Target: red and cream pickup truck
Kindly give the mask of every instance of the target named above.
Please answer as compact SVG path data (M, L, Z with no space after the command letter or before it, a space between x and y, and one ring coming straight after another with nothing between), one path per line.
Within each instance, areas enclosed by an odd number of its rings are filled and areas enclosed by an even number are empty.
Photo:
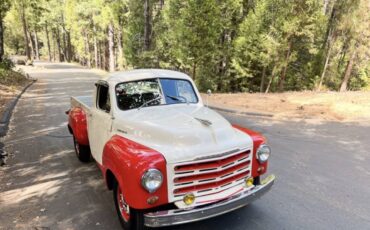
M245 206L270 190L276 178L272 175L263 177L267 169L270 150L264 137L254 131L231 124L219 114L203 104L202 99L192 79L185 74L175 71L151 69L142 69L115 73L104 79L97 81L93 97L71 97L71 109L67 113L69 117L68 129L73 136L76 155L80 161L87 162L94 158L100 168L108 188L113 191L114 199L119 219L124 229L142 229L146 227L157 227L175 225L197 221L217 216Z

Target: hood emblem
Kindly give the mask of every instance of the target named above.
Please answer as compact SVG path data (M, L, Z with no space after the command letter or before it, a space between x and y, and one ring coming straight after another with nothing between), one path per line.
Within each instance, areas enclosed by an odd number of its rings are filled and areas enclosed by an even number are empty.
M212 124L213 123L208 120L198 118L194 117L194 119L195 119L201 123L202 124L206 126L211 126Z

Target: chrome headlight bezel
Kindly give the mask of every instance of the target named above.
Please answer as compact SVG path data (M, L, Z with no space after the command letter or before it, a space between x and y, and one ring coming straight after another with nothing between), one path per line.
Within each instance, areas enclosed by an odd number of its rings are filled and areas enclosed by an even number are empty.
M257 150L256 155L257 159L261 164L267 162L271 154L271 148L269 146L265 144L261 144Z
M158 190L161 186L163 182L163 176L161 172L157 169L149 169L143 173L141 180L141 184L145 190L146 190L150 193L152 193Z

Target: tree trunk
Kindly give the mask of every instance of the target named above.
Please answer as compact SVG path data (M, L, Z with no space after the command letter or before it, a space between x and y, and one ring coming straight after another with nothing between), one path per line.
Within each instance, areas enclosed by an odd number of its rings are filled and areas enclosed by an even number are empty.
M328 0L324 0L323 7L323 14L325 14L326 16L327 12L327 11L329 4L330 1Z
M322 86L323 81L325 77L326 71L328 66L331 53L332 48L331 41L329 44L329 48L327 53L325 62L324 67L320 80L319 85L317 89L317 91L320 91Z
M25 15L25 7L23 4L21 7L21 20L23 29L24 37L25 49L26 55L28 60L31 60L31 54L29 46L28 29L27 23Z
M98 58L99 68L102 69L103 69L103 63L102 65L103 61L102 58L101 43L99 40L97 44L98 46Z
M89 42L88 35L85 31L84 36L84 51L85 55L83 56L85 56L84 60L85 58L84 64L87 65L88 68L91 68L91 59L90 55L91 57Z
M94 42L94 58L95 68L99 68L99 60L98 47L96 34L97 32L95 23L93 21L93 29L94 35L93 33L94 39L93 38Z
M45 23L45 31L47 42L48 53L49 61L53 60L52 59L51 50L50 44L49 33L47 23Z
M68 59L67 54L68 56L67 52L66 39L65 29L61 30L62 34L61 36L62 42L62 46L63 60L66 61Z
M52 31L52 40L53 48L52 46L53 50L53 60L55 63L56 59L56 41L55 32L53 28Z
M267 87L265 93L269 93L270 88L271 86L275 75L272 75L269 82Z
M193 63L192 77L195 82L196 76L196 62Z
M72 47L71 43L71 39L70 32L68 31L66 31L67 41L67 61L70 62L72 61L73 57Z
M29 46L31 47L31 51L32 59L34 59L36 55L34 47L34 43L31 32L28 32L28 34Z
M114 43L114 28L112 23L109 24L108 33L108 39L109 49L109 70L110 72L114 72L115 70L115 60Z
M57 28L56 31L56 38L58 53L58 62L62 62L63 60L61 49L60 33L59 28Z
M1 14L1 11L0 13L0 62L4 61L3 60L4 52L4 42L3 37L4 39L3 34L3 18Z
M124 67L125 62L124 59L123 51L122 36L122 27L120 24L120 28L118 30L117 42L118 46L118 67L121 71Z
M99 62L98 46L97 41L96 35L94 35L94 58L95 68L99 68L100 67Z
M285 63L282 74L280 79L279 86L279 90L281 93L284 89L284 86L287 70L289 63L289 59L291 54L291 50L292 44L293 43L289 42L288 47Z
M264 89L265 82L266 68L267 67L263 66L262 74L260 88L260 92L262 93Z
M344 76L342 81L341 86L339 91L342 92L347 91L347 88L348 82L351 76L352 68L353 70L354 60L356 56L356 50L354 50L349 61L348 62Z
M150 42L151 30L151 20L150 5L149 0L144 0L144 50L147 51L150 49L150 45L151 41Z
M35 48L36 54L36 60L40 60L40 58L39 45L38 40L37 31L34 31Z
M160 0L160 10L162 10L164 6L164 0Z

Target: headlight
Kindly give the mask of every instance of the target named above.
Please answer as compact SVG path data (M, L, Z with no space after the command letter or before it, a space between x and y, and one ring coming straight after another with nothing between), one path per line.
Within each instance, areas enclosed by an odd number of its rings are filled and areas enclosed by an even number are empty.
M142 177L141 182L142 186L150 193L152 193L156 191L161 185L163 181L163 177L161 172L159 170L155 169L150 169L144 173Z
M260 163L265 163L268 159L271 153L271 151L270 147L264 144L263 144L261 145L260 145L257 151L257 158Z

